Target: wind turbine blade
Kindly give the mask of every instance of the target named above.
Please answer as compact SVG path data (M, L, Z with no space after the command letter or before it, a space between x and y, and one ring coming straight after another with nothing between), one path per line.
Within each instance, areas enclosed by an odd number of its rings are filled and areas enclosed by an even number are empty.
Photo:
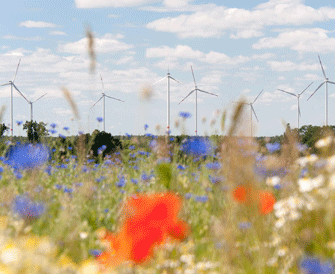
M124 101L110 96L106 95L105 94L106 97L116 100L123 102L124 102Z
M325 80L327 78L321 61L319 54L318 56L319 60L322 70Z
M170 76L171 79L179 83L179 84L183 84L182 83Z
M218 97L218 95L205 91L198 89L198 91L203 92L208 94L213 95Z
M310 87L313 83L313 82L307 86L299 95L300 96L303 92L307 90L309 86Z
M4 86L12 84L10 83L5 83L7 84L3 84L0 86Z
M18 65L17 66L17 67L14 78L12 82L14 83L18 70L20 63L21 59L20 57Z
M196 88L196 83L194 74L192 66L191 67L192 73L194 81L195 86Z
M252 104L255 103L255 102L263 91L265 89L263 89L258 95Z
M307 100L308 101L315 93L320 87L321 89L321 87L325 82L325 81L318 86L318 87Z
M294 96L298 96L297 95L290 92L284 91L286 90L279 89L278 90L286 93Z
M37 99L31 102L32 103L36 102L37 101L46 95L48 93L45 93L45 94L41 96Z
M335 82L329 81L328 82L328 83L335 84Z
M256 114L252 105L250 105L254 114L257 121L259 122L259 121Z
M196 90L192 90L179 104L178 105L182 102Z
M16 86L13 82L13 84L14 88L18 91L21 96L29 103L29 101L27 99L22 93Z
M102 95L99 100L95 103L93 105L91 108L92 109L103 97Z
M163 78L162 78L156 82L150 85L152 86L162 81L168 77L166 76Z
M104 89L103 78L102 80L102 75L100 74L101 81L102 85L103 90Z

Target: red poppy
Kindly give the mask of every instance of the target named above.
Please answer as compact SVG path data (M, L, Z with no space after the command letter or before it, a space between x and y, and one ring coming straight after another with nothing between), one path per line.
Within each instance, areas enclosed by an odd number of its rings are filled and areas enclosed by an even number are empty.
M238 202L241 203L250 205L251 204L257 203L259 207L259 212L261 215L265 215L272 212L273 211L273 207L276 201L275 197L271 192L254 190L254 188L242 186L239 186L234 189L233 194L234 199Z
M173 193L166 193L162 194L138 195L129 199L126 203L123 211L124 221L120 231L117 235L107 234L104 239L110 243L111 249L99 256L98 259L101 263L107 266L115 266L124 261L130 260L136 264L144 263L152 257L154 247L163 244L168 237L179 240L183 240L189 232L188 225L183 221L178 218L178 214L181 208L182 202L179 196ZM112 252L114 255L110 256Z

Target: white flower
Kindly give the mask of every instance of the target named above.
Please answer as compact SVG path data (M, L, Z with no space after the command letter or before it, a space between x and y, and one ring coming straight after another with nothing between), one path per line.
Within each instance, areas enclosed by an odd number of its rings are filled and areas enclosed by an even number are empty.
M328 136L328 137L323 138L319 140L315 143L315 147L318 148L326 147L330 145L333 141L333 137L332 136Z
M20 251L18 248L11 245L8 246L2 251L0 256L0 260L5 264L18 263L21 257L21 255Z
M324 180L324 177L321 175L318 176L314 178L301 178L298 180L299 188L300 192L305 193L303 192L308 192L314 189L319 187L323 184Z
M312 164L316 162L318 159L318 158L315 154L311 154L311 155L303 157L297 159L296 162L299 166L304 167L308 164Z
M327 158L327 163L326 168L328 172L330 172L334 170L335 168L335 155L333 155Z
M275 222L275 227L278 229L282 227L283 227L283 226L285 223L285 219L283 218L279 219Z
M333 173L329 178L328 184L329 188L334 189L335 189L335 173Z
M192 254L184 254L180 257L180 261L188 265L192 265L194 261L194 257L196 257Z
M270 186L275 186L279 184L281 180L280 181L280 177L276 176L272 176L274 177L267 177L266 180L266 184Z
M79 235L81 239L86 239L88 237L88 233L86 232L80 232Z

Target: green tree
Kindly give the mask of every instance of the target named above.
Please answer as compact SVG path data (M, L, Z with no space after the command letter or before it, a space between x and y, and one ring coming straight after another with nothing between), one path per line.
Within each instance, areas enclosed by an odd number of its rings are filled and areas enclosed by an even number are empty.
M27 122L23 125L23 129L26 130L27 130L27 135L29 142L34 143L39 143L43 137L48 136L48 131L46 127L46 124L42 122L38 123L35 121L25 121Z
M0 124L0 137L2 137L4 135L5 131L9 130L9 126L8 128L4 123L2 124Z

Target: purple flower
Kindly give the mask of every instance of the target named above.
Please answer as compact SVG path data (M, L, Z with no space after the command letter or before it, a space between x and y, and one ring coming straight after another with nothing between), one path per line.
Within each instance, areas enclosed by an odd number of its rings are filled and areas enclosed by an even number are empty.
M28 197L24 196L16 196L12 204L12 209L15 213L24 218L36 218L42 215L45 211L45 206L41 203L36 203L30 200Z
M197 136L195 137L189 138L183 141L182 145L181 146L181 151L185 152L186 153L197 157L204 156L205 156L212 153L213 149L212 145L208 139L209 138L199 137L201 136Z
M63 127L63 130L68 131L69 129L69 127Z
M147 125L149 124L145 124L144 127L145 130L147 130L149 126Z
M192 117L190 116L192 115L188 112L179 112L179 116L185 119Z
M329 274L334 273L334 267L332 263L330 262L321 262L320 259L313 257L305 257L300 263L300 268L304 274Z
M9 165L13 168L18 170L25 169L31 169L36 168L46 162L50 159L50 151L48 147L40 144L33 145L31 144L24 144L22 145L12 146L9 150L6 155L6 159L4 162Z
M51 126L49 127L56 128L57 126L57 124L53 123L49 125Z
M99 123L102 122L103 122L103 118L102 117L98 117L96 118Z
M181 165L179 165L178 164L177 169L184 170L185 170L185 167Z
M16 121L17 125L20 126L23 122L24 121Z
M268 143L267 142L266 147L270 153L272 153L280 149L281 145L280 144L276 142L277 143Z
M212 162L214 163L207 163L206 166L208 169L217 170L221 168L222 167L221 163L217 162Z

